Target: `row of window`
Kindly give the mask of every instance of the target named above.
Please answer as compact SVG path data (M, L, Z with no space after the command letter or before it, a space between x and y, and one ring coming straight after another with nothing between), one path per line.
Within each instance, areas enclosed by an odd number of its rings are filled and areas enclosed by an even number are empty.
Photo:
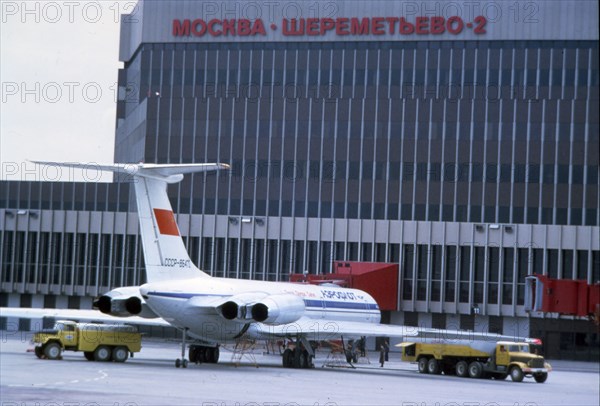
M555 195L562 205L567 206L569 197L575 202L581 202L581 192L567 185L541 190L537 187L525 193L524 184L519 188L508 185L499 189L500 204L496 204L496 190L486 190L482 203L483 183L462 182L444 187L444 194L452 200L457 192L457 204L445 203L430 198L430 203L425 203L427 195L437 193L441 185L434 181L429 189L410 182L403 183L405 193L399 195L399 188L393 188L396 194L388 193L371 197L372 189L376 182L369 181L353 184L353 191L345 193L345 188L334 193L334 186L305 180L297 179L293 182L286 181L293 189L286 188L282 193L278 186L268 197L263 188L256 188L253 183L221 182L219 188L221 197L208 197L203 199L191 196L204 190L213 191L217 188L214 181L182 184L181 189L172 188L170 192L173 205L177 213L236 215L285 217L335 218L393 220L442 221L529 224L598 225L598 208L562 207L538 204L540 193L552 202ZM8 216L15 216L17 209L28 209L34 211L41 209L98 211L128 211L129 205L125 191L129 190L128 184L111 184L109 189L112 193L120 187L124 198L121 202L115 201L98 200L93 193L97 187L104 189L104 184L70 184L63 193L54 193L54 199L32 199L17 192L6 193L3 203L8 209ZM38 183L31 187L38 193L42 184ZM468 199L469 194L479 201L469 204ZM595 201L597 195L587 196L587 201ZM524 206L526 195L529 205ZM419 203L410 203L413 199ZM299 198L293 199L294 193ZM387 195L388 202L383 201Z
M23 232L3 231L0 256L2 271L1 282L9 282L17 284L54 285L65 287L75 286L100 287L113 287L137 285L143 282L143 257L137 235L68 233L33 232L27 233Z
M451 69L388 69L385 66L378 69L279 69L270 69L256 70L231 68L227 69L162 69L142 70L142 83L149 83L150 87L142 86L142 89L163 90L171 86L205 86L210 90L211 86L283 86L328 85L339 91L341 86L447 86L451 87L472 86L503 86L510 87L533 86L579 87L597 86L599 77L598 70L578 69ZM340 93L333 97L341 97ZM146 94L139 95L144 98Z
M182 43L167 43L143 44L140 50L169 50L173 51L216 50L239 50L244 51L257 50L287 50L291 49L306 50L340 50L393 49L397 50L406 49L456 49L460 50L465 49L546 49L557 48L564 49L593 48L598 46L596 41L576 40L515 40L493 41L457 41L357 41L321 42L317 41L303 42L216 42L202 43L198 42Z
M333 260L392 262L401 262L402 299L407 300L465 303L523 304L525 277L529 274L543 274L556 278L600 281L600 251L457 246L336 242L262 240L188 237L186 243L192 261L215 276L265 280L287 280L289 273L330 273ZM2 283L41 285L86 286L97 291L114 287L141 284L145 280L139 239L134 235L3 231L2 236Z

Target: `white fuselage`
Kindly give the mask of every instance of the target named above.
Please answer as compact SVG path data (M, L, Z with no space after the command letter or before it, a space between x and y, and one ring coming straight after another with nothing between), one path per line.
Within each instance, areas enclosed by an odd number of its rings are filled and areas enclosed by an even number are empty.
M309 319L314 322L316 337L320 332L333 328L328 323L339 321L365 322L377 324L381 321L379 308L373 297L361 290L329 286L276 282L214 278L213 277L144 284L139 290L149 307L158 315L176 327L188 329L188 333L193 337L204 341L216 343L231 342L243 335L250 338L262 338L264 333L271 331L274 326L266 323L258 323L253 320L226 320L218 310L216 305L239 295L264 295L270 297L277 295L292 295L300 298L304 301L303 320ZM284 325L289 328L289 335L294 336L294 322Z

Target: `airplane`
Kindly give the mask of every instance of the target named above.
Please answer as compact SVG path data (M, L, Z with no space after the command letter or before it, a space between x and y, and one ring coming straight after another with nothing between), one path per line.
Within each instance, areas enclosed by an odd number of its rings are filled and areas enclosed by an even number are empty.
M36 309L0 308L0 316L32 318L44 316L71 317L83 320L104 320L102 314L112 321L121 320L136 324L172 326L182 331L181 357L175 360L175 367L187 367L186 350L190 338L196 341L189 346L189 359L193 362L217 362L219 357L219 345L236 342L242 338L259 340L286 339L294 343L282 353L282 365L289 368L304 368L313 366L314 352L311 342L377 336L398 338L413 337L429 338L435 341L457 339L515 340L515 336L380 324L381 314L377 302L366 292L330 284L316 285L213 277L197 268L190 259L181 236L167 192L167 185L180 182L187 173L229 170L229 165L220 163L202 164L94 164L96 169L124 174L133 181L148 283L138 286L118 287L97 298L94 305L98 310ZM33 161L37 164L90 169L90 164Z

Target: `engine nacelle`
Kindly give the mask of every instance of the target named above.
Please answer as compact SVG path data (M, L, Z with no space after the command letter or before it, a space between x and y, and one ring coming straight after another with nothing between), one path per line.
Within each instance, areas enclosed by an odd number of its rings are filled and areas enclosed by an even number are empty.
M93 305L103 313L118 317L124 317L137 316L147 318L154 318L158 317L147 305L141 296L138 287L121 287L113 290L105 294L94 301Z
M251 311L252 317L255 321L274 325L292 323L301 318L305 312L305 304L303 299L297 296L289 294L271 295L253 305Z
M217 307L218 310L223 317L228 320L234 320L242 322L248 322L252 320L251 309L254 304L259 300L267 296L265 293L249 292L230 297L226 302Z

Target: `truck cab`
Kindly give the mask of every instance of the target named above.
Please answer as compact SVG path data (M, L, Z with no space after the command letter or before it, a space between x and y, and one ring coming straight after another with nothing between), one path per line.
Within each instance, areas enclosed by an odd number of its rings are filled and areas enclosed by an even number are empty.
M536 381L540 383L544 382L547 378L547 374L551 369L550 365L546 363L543 357L539 355L531 353L530 347L529 343L517 342L501 342L497 343L494 357L492 361L495 365L496 370L508 373L514 381L522 381L524 376L533 376Z
M78 342L79 337L78 336L77 323L70 321L58 321L55 325L54 329L61 336L61 340L65 348L72 347L76 347Z

